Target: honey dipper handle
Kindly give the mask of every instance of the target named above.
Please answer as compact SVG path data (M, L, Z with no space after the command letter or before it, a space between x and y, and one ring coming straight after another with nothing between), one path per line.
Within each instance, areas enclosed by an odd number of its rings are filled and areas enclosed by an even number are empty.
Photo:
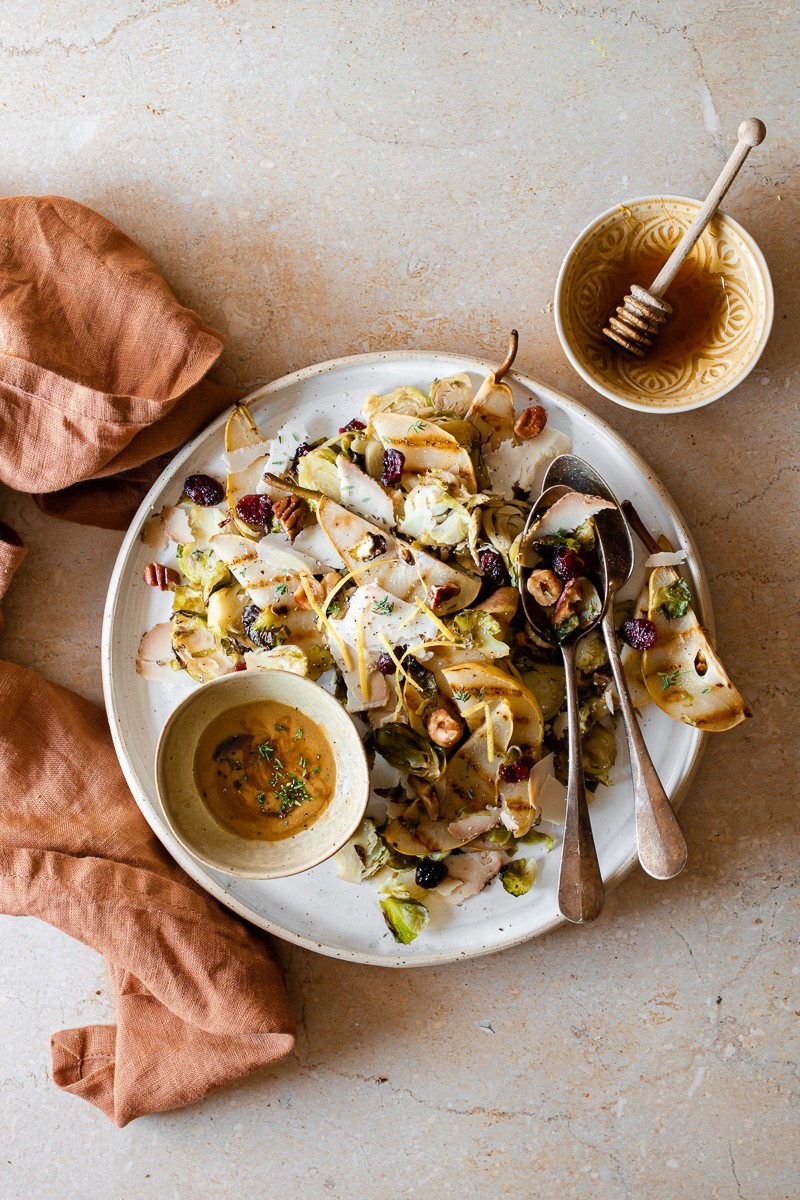
M659 300L667 290L685 260L709 223L753 147L761 143L766 135L766 126L758 118L748 118L741 123L738 130L738 141L717 180L691 224L653 282L648 291Z

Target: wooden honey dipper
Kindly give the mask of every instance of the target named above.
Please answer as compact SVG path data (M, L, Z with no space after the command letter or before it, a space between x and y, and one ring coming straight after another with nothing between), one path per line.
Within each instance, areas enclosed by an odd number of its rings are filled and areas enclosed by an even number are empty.
M630 292L603 329L603 335L618 347L637 357L644 357L656 336L672 311L672 307L663 297L686 259L709 223L753 147L761 143L766 135L766 126L758 118L748 118L739 125L737 144L702 206L648 290L636 283L631 285Z

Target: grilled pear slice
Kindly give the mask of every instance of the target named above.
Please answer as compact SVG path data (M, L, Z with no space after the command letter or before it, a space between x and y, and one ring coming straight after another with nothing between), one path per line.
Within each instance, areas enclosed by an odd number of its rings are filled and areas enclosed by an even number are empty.
M534 694L523 684L496 666L482 661L460 663L443 669L442 674L460 711L464 715L471 730L476 730L485 719L484 704L488 704L491 712L503 703L507 704L512 714L514 725L511 742L525 749L531 749L537 758L541 750L544 725L541 708Z
M484 441L495 449L502 441L513 439L515 414L513 394L506 383L497 383L494 372L489 372L471 403L467 413L467 419L477 427Z
M690 606L684 615L670 619L662 610L659 597L662 590L681 579L678 572L669 566L653 569L650 577L648 618L655 624L657 636L654 646L642 654L643 679L655 704L672 718L707 732L721 732L733 728L751 715L742 697L730 679Z
M348 568L355 572L358 584L375 583L400 600L411 601L417 598L430 600L433 589L455 587L459 590L435 608L437 617L458 611L472 604L480 588L479 580L423 551L412 547L376 525L324 496L319 502L317 517L319 524Z
M473 463L468 453L455 437L439 425L419 417L392 412L384 412L373 415L371 423L374 432L385 448L397 450L404 455L404 474L424 474L430 470L448 472L458 477L464 486L473 494L478 490Z
M269 445L264 439L246 405L236 404L232 410L225 427L225 450L230 464L227 476L227 500L235 526L239 532L248 537L263 537L263 530L250 526L237 514L236 504L244 496L256 493L268 457Z

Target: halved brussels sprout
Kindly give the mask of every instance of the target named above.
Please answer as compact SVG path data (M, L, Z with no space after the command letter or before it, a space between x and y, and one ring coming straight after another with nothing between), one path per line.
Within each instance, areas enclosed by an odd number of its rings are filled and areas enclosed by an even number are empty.
M503 658L509 654L509 647L502 639L503 632L500 622L491 613L478 609L469 609L455 615L452 621L452 628L466 649L475 650L491 659Z
M375 730L372 736L377 750L389 764L399 770L421 776L429 780L437 780L446 767L446 757L443 749L433 744L430 740L408 726L400 723L391 722Z
M369 394L362 407L362 415L368 419L381 411L410 414L418 414L431 408L430 399L420 389L410 386L402 386L385 395Z
M233 671L241 657L227 649L220 640L210 631L203 617L178 613L173 616L172 645L176 657L194 680L202 683Z
M539 662L534 662L530 669L521 671L523 682L533 693L540 704L544 721L550 721L563 709L566 698L566 686L564 670L562 665Z
M598 724L593 726L582 739L582 753L585 773L587 777L610 787L609 771L616 761L617 746L614 731Z
M521 503L507 501L500 503L491 503L482 509L482 521L484 533L493 546L502 554L507 556L512 545L523 531L527 517L528 510Z
M334 861L338 878L350 883L360 883L374 875L386 865L390 854L389 849L377 834L375 824L366 817L351 839L335 856Z
M227 636L242 637L242 614L246 599L243 589L236 584L218 589L209 598L208 602L207 621L209 629L219 637Z
M608 655L603 637L599 629L595 629L578 642L575 655L576 667L581 674L590 675L608 665Z
M178 613L206 616L206 607L202 595L195 587L177 586L173 594L173 612Z
M320 493L336 501L341 503L341 477L337 465L337 455L334 449L320 447L311 451L299 459L297 471L298 484L302 488Z
M473 398L473 387L469 376L465 372L444 378L435 380L431 386L430 393L430 403L437 411L447 410L461 417L465 417Z
M512 861L502 868L500 872L501 883L506 891L511 895L517 897L527 894L530 890L536 878L537 868L535 860L520 858Z
M397 942L408 945L424 930L430 919L426 906L420 901L411 899L409 892L404 885L395 882L386 886L379 892L379 902L386 924Z
M219 560L212 548L199 548L189 544L178 546L177 557L180 570L189 582L201 592L206 601L217 588L226 586L233 581L225 563Z
M449 413L435 415L429 418L430 422L447 432L453 438L465 449L469 451L475 446L480 444L481 439L479 431L472 422Z

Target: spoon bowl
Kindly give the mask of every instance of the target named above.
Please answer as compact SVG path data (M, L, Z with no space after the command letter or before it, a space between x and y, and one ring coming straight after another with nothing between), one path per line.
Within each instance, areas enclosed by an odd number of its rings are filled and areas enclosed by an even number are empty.
M532 631L542 641L561 650L565 673L567 710L569 760L565 823L558 891L559 908L565 918L575 923L584 923L597 919L604 905L604 889L591 827L585 784L578 709L579 704L575 653L578 642L601 622L606 603L606 589L604 584L600 611L593 621L574 630L562 640L558 640L543 608L537 604L527 589L535 555L530 539L530 531L538 518L562 496L575 489L562 485L546 489L531 509L523 534L518 585L523 612Z
M613 508L600 511L594 518L598 544L605 580L606 599L601 625L627 738L633 783L638 854L642 868L655 878L667 879L679 874L687 862L687 846L676 817L647 750L630 696L626 676L620 659L613 614L614 598L618 590L629 580L634 567L635 553L629 525L612 491L591 465L575 455L562 455L551 463L545 476L546 495L566 488L599 496L612 502Z

